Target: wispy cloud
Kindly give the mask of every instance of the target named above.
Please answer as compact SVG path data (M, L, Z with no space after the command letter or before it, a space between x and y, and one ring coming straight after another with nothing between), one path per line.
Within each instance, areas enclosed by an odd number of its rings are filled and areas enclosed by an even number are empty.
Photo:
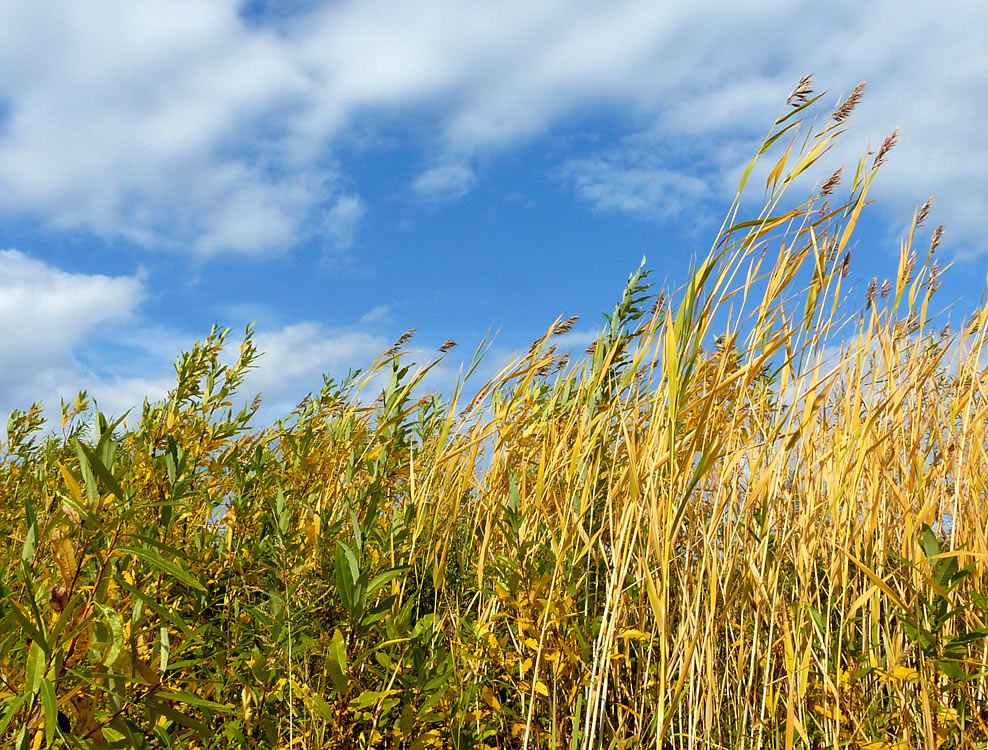
M791 83L810 70L820 86L848 87L867 76L870 88L855 125L857 143L877 143L897 124L903 140L876 193L901 208L935 193L953 239L988 251L981 225L988 194L988 154L980 143L988 72L983 52L988 6L971 2L944 9L916 2L761 3L730 6L621 0L604 5L581 1L480 3L294 2L290 14L275 13L270 3L253 3L251 14L236 0L113 3L108 0L3 2L0 71L0 210L39 218L48 225L200 252L271 253L323 231L327 217L337 246L352 242L353 202L335 158L338 140L357 121L371 130L376 122L430 123L430 137L414 136L423 152L455 154L459 161L418 176L418 190L453 198L472 187L471 157L538 137L571 113L595 112L610 115L627 130L720 152L726 134L754 144ZM662 162L643 167L621 163L603 150L572 175L578 192L596 205L641 213L679 190L698 192L697 178L712 186L732 168L701 174Z
M330 241L332 251L343 251L348 249L352 246L361 221L366 213L364 201L357 196L347 195L340 197L328 211L324 222L326 235Z
M391 310L390 305L386 304L382 304L374 307L365 314L361 316L360 321L363 324L377 323L385 320L389 318Z
M419 175L414 181L412 187L417 194L426 199L441 201L448 201L457 200L467 194L476 181L476 175L469 165L454 163L441 165L428 170Z
M589 158L567 160L559 172L561 178L572 183L578 195L599 210L624 212L648 219L664 220L680 216L686 209L694 211L703 200L711 195L711 190L701 178L654 164L631 163L619 153L609 153Z

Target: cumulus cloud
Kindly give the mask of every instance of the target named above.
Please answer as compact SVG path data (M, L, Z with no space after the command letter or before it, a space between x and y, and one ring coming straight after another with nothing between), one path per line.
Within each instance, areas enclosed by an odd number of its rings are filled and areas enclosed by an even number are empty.
M145 322L141 307L146 295L145 282L137 277L70 273L13 249L0 251L0 360L0 414L42 400L50 417L56 417L60 398L70 402L80 390L87 390L104 412L119 415L149 399L162 399L174 385L173 363L182 350L189 351L198 336ZM391 343L387 339L352 328L330 332L317 322L304 321L281 327L259 328L254 341L263 353L256 370L249 373L245 391L265 396L265 417L284 416L306 392L321 387L323 372L339 378L349 370L365 366ZM230 335L227 357L234 357L240 340ZM385 305L368 314L377 319L388 313Z
M29 366L54 362L85 341L88 336L101 327L122 324L132 317L144 294L143 283L135 277L118 277L67 273L16 250L1 250L0 255L0 329L5 333L0 339L0 359L5 365L0 371L5 379L15 378Z
M877 143L897 124L903 141L875 196L910 206L933 191L953 237L987 248L980 225L988 192L988 165L980 134L988 72L983 53L988 6L971 2L944 10L921 2L741 3L728 6L639 0L458 3L448 0L421 3L296 1L283 13L273 3L220 0L129 1L1 0L0 68L0 210L39 217L50 225L203 252L276 252L324 229L322 218L341 220L332 242L344 246L352 240L353 205L334 160L337 139L355 123L412 123L410 132L434 134L418 146L431 153L458 154L459 166L439 166L415 180L422 191L454 198L472 186L469 158L479 150L501 149L542 134L569 114L591 112L610 116L629 132L661 134L661 146L690 144L720 152L727 133L752 146L793 81L812 70L820 86L849 87L867 76L870 87L855 127L857 143ZM675 190L697 191L696 178L715 189L728 183L733 165L702 174L677 165L623 166L605 148L572 184L588 201L641 214L648 203L664 203Z
M412 189L420 196L427 199L440 201L457 200L467 194L476 180L476 175L470 166L462 164L445 164L428 170L419 175L413 182Z
M59 398L72 399L80 389L89 388L114 405L119 405L117 397L129 391L154 392L159 384L148 380L140 381L112 375L104 379L91 370L77 354L86 345L103 339L107 332L119 329L132 322L145 294L143 282L137 277L95 275L66 272L16 250L2 250L0 254L0 329L4 332L0 339L0 411L5 413L15 408L24 408L40 398L50 407L57 407Z

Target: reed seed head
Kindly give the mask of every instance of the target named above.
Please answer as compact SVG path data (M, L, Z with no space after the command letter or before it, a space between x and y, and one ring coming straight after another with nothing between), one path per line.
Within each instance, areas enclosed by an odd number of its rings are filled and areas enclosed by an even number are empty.
M886 137L879 149L873 163L873 168L878 168L883 164L888 154L898 141L898 128L895 128L890 135Z
M920 209L917 215L916 222L917 227L921 226L924 221L927 217L930 210L934 202L933 196L930 196Z
M561 335L571 331L575 323L579 320L579 316L572 316L554 326L551 332L551 335Z
M809 95L813 94L810 85L813 73L801 78L786 100L788 105L798 106L807 102Z
M820 196L827 196L831 194L836 186L838 185L842 175L843 167L836 170L829 179L825 182L820 191Z
M833 114L834 121L839 123L848 118L861 99L862 93L867 82L863 80L857 84L851 95L837 108Z

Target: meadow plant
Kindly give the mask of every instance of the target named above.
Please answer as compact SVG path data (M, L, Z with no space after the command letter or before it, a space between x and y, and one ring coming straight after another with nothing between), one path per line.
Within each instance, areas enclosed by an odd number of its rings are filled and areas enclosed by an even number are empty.
M961 325L937 322L930 305L943 272L934 259L942 228L918 248L930 203L916 211L903 240L897 270L859 291L848 287L853 233L896 135L797 204L786 193L843 135L862 87L811 128L804 120L821 101L804 79L741 178L738 195L706 258L698 259L683 288L653 293L644 267L635 272L596 343L581 357L562 351L574 319L560 320L486 384L474 383L479 353L451 393L423 395L422 377L446 359L454 341L418 367L402 352L411 331L367 368L339 383L328 379L289 416L268 427L253 426L257 402L236 410L237 390L258 356L248 328L234 365L220 362L228 331L216 329L176 363L176 385L167 398L114 421L91 408L86 393L62 409L61 430L45 431L40 406L11 415L0 473L0 743L16 748L780 748L988 748L988 485L985 305ZM742 217L742 192L770 151L763 207L754 217Z

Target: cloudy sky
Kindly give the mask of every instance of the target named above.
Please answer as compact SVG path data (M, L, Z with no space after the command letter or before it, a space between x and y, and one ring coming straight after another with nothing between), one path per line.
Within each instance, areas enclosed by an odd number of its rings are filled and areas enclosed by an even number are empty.
M52 406L85 387L115 413L169 388L173 358L219 323L239 329L255 320L265 363L252 382L274 414L320 384L322 375L365 365L407 328L419 328L413 347L429 351L450 337L471 353L489 331L498 332L494 357L525 346L559 315L581 314L578 334L590 337L644 254L658 281L680 284L691 258L707 251L737 183L737 175L802 74L814 73L814 86L834 105L864 78L869 83L850 132L829 166L846 163L899 127L901 140L879 178L851 274L858 285L889 271L913 207L935 195L930 225L946 224L943 260L956 262L944 285L943 302L971 307L982 294L988 262L988 153L982 136L988 105L988 6L980 2L699 2L542 0L521 2L249 0L0 0L0 409L22 408L39 398Z

